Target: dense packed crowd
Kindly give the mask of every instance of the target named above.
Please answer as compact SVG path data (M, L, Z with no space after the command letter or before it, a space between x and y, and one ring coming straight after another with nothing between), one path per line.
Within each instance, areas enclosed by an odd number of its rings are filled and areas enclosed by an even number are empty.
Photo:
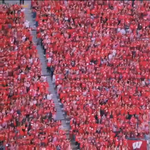
M57 88L57 92L59 95L67 115L71 117L70 125L71 127L70 136L73 136L81 149L88 149L92 150L101 149L108 149L112 150L117 148L127 150L127 138L143 138L149 134L148 123L150 120L150 38L150 1L141 2L136 0L133 7L131 1L66 1L46 1L44 2L33 2L33 12L36 12L36 20L38 24L37 31L37 37L42 39L42 43L47 60L47 65L53 76L53 80Z
M66 150L69 149L69 142L66 138L65 132L61 128L61 121L55 121L55 112L56 112L53 101L48 90L48 85L47 81L45 77L41 76L41 66L37 51L35 45L33 44L29 26L27 27L28 22L25 19L23 10L20 5L0 5L0 27L1 31L0 36L1 37L0 44L1 54L0 52L1 62L1 77L0 114L0 148L3 148L13 150L30 150L42 148L46 148L46 150L56 150L62 149Z

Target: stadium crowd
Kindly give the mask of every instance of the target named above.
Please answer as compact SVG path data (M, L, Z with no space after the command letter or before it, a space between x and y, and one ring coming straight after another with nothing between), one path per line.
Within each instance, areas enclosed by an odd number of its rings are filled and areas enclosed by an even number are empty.
M150 1L136 1L132 7L132 1L66 1L47 1L43 2L35 1L32 5L33 12L36 12L37 30L37 38L41 39L44 50L47 60L47 67L50 71L58 93L67 115L71 118L70 123L71 128L70 137L75 139L81 150L110 150L117 149L128 150L127 141L128 138L143 138L149 134L148 123L150 120Z
M1 51L0 55L1 59L1 74L0 79L1 77L0 114L0 149L4 148L6 150L32 150L34 149L39 150L43 148L47 150L70 150L70 144L66 137L65 131L61 129L61 122L55 120L55 112L56 112L54 104L50 94L48 91L48 85L47 81L45 77L41 75L41 65L37 51L36 46L33 44L29 26L27 21L25 21L25 16L22 7L16 4L14 5L0 5L0 31L1 29L0 38L0 47Z

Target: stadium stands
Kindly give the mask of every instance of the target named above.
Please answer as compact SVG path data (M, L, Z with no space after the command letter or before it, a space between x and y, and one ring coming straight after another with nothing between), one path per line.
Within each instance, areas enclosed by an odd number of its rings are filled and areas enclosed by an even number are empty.
M30 33L30 29L27 22L25 22L24 13L20 5L14 4L16 5L0 5L0 27L1 31L0 36L1 37L0 44L1 54L0 52L1 62L1 80L0 111L0 149L5 148L5 150L11 149L12 150L29 150L46 148L46 150L58 150L60 149L69 150L70 144L66 137L65 132L60 127L62 122L58 121L55 121L55 114L56 110L52 99L49 95L48 88L48 84L45 77L41 77L41 65L36 48L32 41L32 37Z
M43 2L32 2L34 17L36 17L37 25L38 38L41 38L44 50L47 60L47 66L51 73L59 95L67 115L71 117L70 124L71 127L70 136L75 139L80 149L88 149L92 150L101 149L107 149L111 150L117 148L127 150L127 138L144 138L144 136L149 134L148 123L150 120L150 38L150 2L146 1L142 2L136 0L133 8L132 6L132 2L108 1L68 1L67 4L62 1L47 1Z

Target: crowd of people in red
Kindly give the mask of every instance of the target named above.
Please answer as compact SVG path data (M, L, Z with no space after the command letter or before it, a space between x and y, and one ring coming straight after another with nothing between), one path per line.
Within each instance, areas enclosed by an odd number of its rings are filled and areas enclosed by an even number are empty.
M30 28L24 25L25 19L23 10L21 6L16 4L14 5L0 5L0 27L1 31L0 36L2 40L0 40L0 46L1 52L0 54L2 63L1 64L1 81L0 110L0 149L4 148L6 150L32 150L34 149L39 150L43 148L46 150L68 150L70 143L66 138L65 131L61 129L61 122L55 120L55 112L56 112L54 104L49 92L48 91L48 85L47 81L45 77L41 76L41 66L36 47L32 41L32 37L30 32Z
M150 1L135 1L133 7L131 1L66 1L46 1L44 2L33 2L33 11L36 12L36 21L38 22L37 33L37 37L42 39L42 42L46 56L48 69L53 69L52 75L56 88L67 115L71 117L70 124L71 127L70 136L74 137L80 149L88 150L110 150L117 149L128 150L127 138L142 138L149 134L148 123L150 120L150 38Z

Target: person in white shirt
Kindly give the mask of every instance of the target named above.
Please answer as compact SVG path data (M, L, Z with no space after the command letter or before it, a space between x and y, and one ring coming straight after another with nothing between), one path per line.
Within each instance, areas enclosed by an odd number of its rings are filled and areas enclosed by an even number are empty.
M52 98L53 94L47 94L47 98L48 100L52 100Z
M24 42L26 38L25 34L22 38L23 43Z
M52 59L53 58L48 57L50 58L47 58L48 63L51 63Z
M30 26L29 22L30 23L27 19L24 24L25 27L27 28L31 27Z
M126 33L125 29L121 29L119 28L116 30L122 34L126 34Z

